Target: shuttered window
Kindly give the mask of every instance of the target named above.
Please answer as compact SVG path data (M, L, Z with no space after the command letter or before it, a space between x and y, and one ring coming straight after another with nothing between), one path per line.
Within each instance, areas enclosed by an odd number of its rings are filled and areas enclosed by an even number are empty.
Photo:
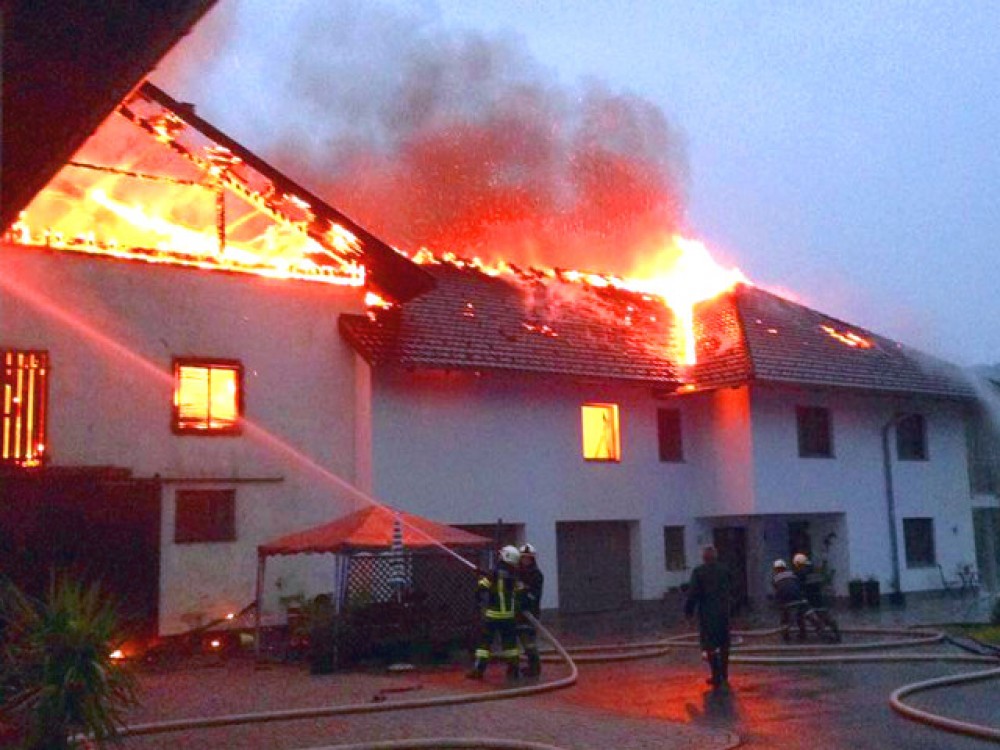
M3 465L29 468L41 465L45 456L48 368L48 353L39 351L2 350L2 369L0 377L0 405L2 412L0 443L0 461Z
M659 446L659 457L661 462L683 462L684 458L681 415L680 410L674 409L660 408L657 413L658 440Z
M176 543L199 543L232 541L236 539L235 526L235 490L177 490L176 497L175 528L174 539Z

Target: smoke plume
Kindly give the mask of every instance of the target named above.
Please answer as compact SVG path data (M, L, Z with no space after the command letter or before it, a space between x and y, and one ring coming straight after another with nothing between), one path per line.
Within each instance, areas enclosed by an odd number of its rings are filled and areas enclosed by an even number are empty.
M422 248L468 256L627 273L637 259L668 234L681 228L687 169L682 141L659 108L634 94L613 91L593 80L565 86L539 64L517 38L443 29L439 24L370 3L320 2L284 21L285 53L276 57L266 80L257 82L273 100L274 132L263 152L271 161L389 243L409 252Z

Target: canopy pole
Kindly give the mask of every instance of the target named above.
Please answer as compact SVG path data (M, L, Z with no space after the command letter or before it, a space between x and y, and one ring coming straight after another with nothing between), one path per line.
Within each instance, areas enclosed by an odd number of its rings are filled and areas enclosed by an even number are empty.
M255 651L255 663L259 663L261 658L261 652L262 592L265 574L266 556L258 550L258 561L255 591L254 637Z

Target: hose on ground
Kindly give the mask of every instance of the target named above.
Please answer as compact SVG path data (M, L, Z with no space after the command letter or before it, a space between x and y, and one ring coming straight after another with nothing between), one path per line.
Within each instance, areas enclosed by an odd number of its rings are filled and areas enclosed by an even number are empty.
M205 717L196 717L185 719L130 725L120 732L121 736L146 735L186 730L336 716L371 713L386 711L435 707L522 697L570 687L576 683L578 678L578 669L571 656L549 631L531 615L526 615L544 638L550 642L570 668L570 675L551 681L537 684L470 694L452 695L392 702L338 705Z

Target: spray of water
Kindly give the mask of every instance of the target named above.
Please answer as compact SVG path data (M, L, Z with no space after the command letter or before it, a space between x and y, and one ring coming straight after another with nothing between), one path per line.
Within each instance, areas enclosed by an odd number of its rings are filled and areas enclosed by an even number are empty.
M8 271L0 275L0 288L46 317L52 319L94 345L97 351L134 370L147 379L167 389L173 388L173 376L151 361L132 350L90 322L79 313L68 310L27 279L15 278ZM387 508L385 504L363 491L269 431L250 420L243 420L244 433L274 455L280 456L288 462L329 486L335 487L344 496L363 505L371 505ZM403 524L414 533L432 543L467 567L475 569L475 565L424 531L403 520Z

